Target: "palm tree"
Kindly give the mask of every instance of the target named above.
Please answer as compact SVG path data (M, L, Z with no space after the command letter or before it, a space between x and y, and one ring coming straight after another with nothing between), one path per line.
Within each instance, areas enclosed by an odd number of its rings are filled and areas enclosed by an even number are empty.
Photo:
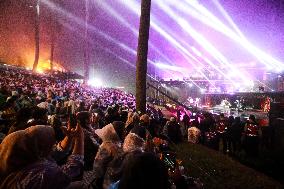
M39 52L40 46L39 48L40 38L39 34L40 28L39 29L40 25L40 0L37 0L37 3L35 7L36 14L35 17L35 57L33 67L33 72L36 72L38 64L39 58Z
M141 3L141 10L140 23L139 32L138 47L137 52L136 73L136 109L142 113L146 113L146 88L147 66L148 44L149 36L150 20L151 4L151 0L142 0Z

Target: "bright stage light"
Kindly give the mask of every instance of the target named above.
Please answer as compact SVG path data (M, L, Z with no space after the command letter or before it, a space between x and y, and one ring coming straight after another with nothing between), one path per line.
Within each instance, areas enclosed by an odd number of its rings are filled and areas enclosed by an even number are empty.
M173 20L177 20L177 24L179 24L182 29L190 35L194 39L209 53L219 62L223 65L227 66L232 70L238 71L235 67L234 65L230 64L227 60L224 55L223 55L208 41L198 32L192 28L190 24L183 18L177 15L171 8L166 5L161 1L159 1L158 5L162 10L170 16ZM229 81L233 83L231 79L225 75L227 74L225 73L224 73L219 69L215 66L213 66L214 69L226 77ZM245 81L247 78L243 73L239 72L238 73L239 78ZM199 53L198 53L197 49L196 49L192 51L198 56ZM210 62L211 61L206 61L210 66L215 65ZM210 83L212 85L215 87L213 83L205 76L205 77ZM203 72L200 73L204 76ZM199 62L198 59L197 62Z
M163 70L169 70L174 71L181 72L181 73L185 71L185 68L180 67L176 66L173 66L161 63L156 63L155 66Z
M192 50L197 56L202 57L202 55L200 51L199 51L194 47L191 48Z
M218 9L223 15L231 25L238 34L240 37L245 38L244 36L238 27L234 22L233 20L227 12L222 6L219 2L218 0L213 0L213 2Z
M209 11L201 5L196 3L192 3L192 1L186 1L193 7L200 12L200 17L206 17L211 20L210 25L208 22L204 22L204 20L199 20L216 30L222 33L244 47L252 54L256 56L263 64L268 65L268 62L273 62L269 65L273 65L274 68L280 69L284 66L280 62L272 58L251 44L246 40L242 38L225 25L216 17ZM177 24L190 35L209 53L220 63L231 70L238 72L237 76L244 82L250 79L248 72L242 71L240 72L234 65L229 63L225 56L220 53L217 49L198 32L192 28L192 26L182 17L177 14L168 6L162 1L157 1L160 8L174 20L177 20ZM223 73L224 76L229 79L230 83L232 80L228 77L226 77L226 73ZM216 67L212 67L220 73L223 71L216 69ZM260 54L261 59L255 55ZM187 13L191 13L193 11L186 11ZM210 62L206 61L211 66ZM258 79L257 81L261 83ZM168 1L168 3L172 1ZM175 6L176 4L172 5Z
M222 33L226 36L233 40L244 48L253 55L264 64L267 65L265 66L271 65L277 69L282 68L284 67L283 63L277 60L268 54L258 48L248 41L233 21L229 16L224 9L217 1L213 1L217 7L234 28L236 32L235 32L230 28L227 26L222 22L213 14L206 8L199 3L193 2L190 0L186 0L187 4L189 5L195 9L198 10L201 15L199 16L194 16L186 5L186 4L182 4L182 6L181 7L180 3L178 8L185 13L190 15L199 20L208 26ZM202 18L202 15L207 18L207 19ZM174 5L176 6L179 4Z
M133 25L129 23L127 19L126 19L117 11L114 8L104 1L96 1L92 2L95 3L100 6L109 14L115 19L116 19L123 25L130 30L131 30L133 34L137 37L139 36L139 31ZM161 57L165 60L170 63L172 63L173 62L161 52L150 40L149 42L149 47L150 47L158 53L160 57ZM139 7L134 7L137 8Z
M253 80L249 80L243 83L243 84L248 87L253 87L254 85L254 81Z
M169 42L175 47L176 47L178 52L187 60L187 62L193 66L193 68L196 68L196 64L202 64L197 58L188 51L186 47L190 47L187 43L185 46L182 40L182 42L178 41L176 36L174 36L167 32L169 29L163 26L162 28L158 18L157 19L153 14L151 17L151 27L155 30L165 39ZM127 8L139 16L140 16L140 6L137 2L133 1L119 1L119 3L123 4ZM214 86L214 85L204 73L200 71L200 73L210 84ZM153 62L148 60L150 62L149 63L153 64ZM196 85L200 88L197 83Z
M123 86L118 86L115 88L120 89L125 89L125 87Z
M282 62L280 62L256 47L249 42L243 35L237 27L233 22L231 18L229 18L229 14L225 15L226 18L234 28L236 32L227 26L222 22L213 14L206 8L202 5L196 1L188 0L186 0L186 3L181 2L178 4L172 2L172 1L168 0L167 2L170 6L174 6L182 12L188 15L189 15L205 24L210 27L220 32L231 39L232 39L243 47L249 52L257 58L262 63L266 65L266 66L270 65L277 69L280 69L284 67ZM162 5L161 3L162 6L167 7L163 1L159 2L164 4ZM172 9L168 9L166 12L167 14ZM224 14L225 9L221 10L222 14ZM217 8L220 10L220 7ZM178 16L173 16L176 17Z
M91 79L88 81L88 85L92 86L93 87L102 87L103 86L103 82L98 78L95 78Z
M136 50L119 41L112 37L102 31L101 31L92 25L89 24L88 27L89 29L102 37L106 40L111 42L115 44L126 51L136 56L137 54ZM60 13L63 14L71 20L77 24L82 27L85 27L85 21L82 19L78 17L77 17L61 7L50 1L47 0L42 2L46 4L46 5ZM155 64L152 60L148 59L148 62L152 64ZM138 8L137 11L139 12L140 9ZM73 30L75 28L69 28ZM137 8L138 7L140 7L136 4ZM133 3L130 4L133 6Z
M186 20L187 23L184 28L184 20L179 20L180 18L185 19L185 14L190 15L210 27L223 34L227 37L232 39L246 48L249 53L253 51L255 55L258 54L262 63L266 64L266 66L271 66L271 70L282 70L279 68L283 68L283 64L274 59L270 59L271 57L261 51L257 51L256 47L252 46L245 38L240 36L241 32L233 31L238 29L237 26L233 29L227 26L214 15L205 7L196 0L181 0L178 4L174 1L170 0L156 0L157 5L162 4L168 9L160 8L178 24L180 24L181 28L188 32L202 47L202 54L189 43L184 40L180 39L178 34L167 25L162 22L160 18L154 16L154 12L151 16L151 28L155 30L160 36L168 42L170 46L174 47L179 55L182 55L189 64L212 85L212 81L200 70L196 69L200 65L205 65L205 69L212 68L220 73L224 78L233 83L233 81L227 76L231 69L233 70L237 70L238 74L232 74L237 76L241 83L244 81L251 80L251 76L241 71L234 65L212 44L202 39L208 40ZM131 30L136 35L138 34L138 30L124 17L107 3L93 0L93 3L99 3L103 9L112 16L124 26ZM91 31L97 34L107 41L115 45L133 55L137 54L136 50L107 34L103 31L91 25L88 25ZM74 22L81 27L85 27L85 21L77 17L66 10L48 0L42 2L56 11L65 15L70 21ZM140 16L140 5L135 1L118 1L118 3L125 5L125 7L129 9L137 15ZM210 50L210 60L212 57L212 62L204 56ZM171 61L161 59L161 62L165 62L166 65L170 65ZM159 48L151 47L151 42L149 42L149 47L158 52ZM148 63L155 64L154 61L148 59ZM163 58L163 53L159 53L159 57ZM220 69L220 63L225 69ZM159 68L165 72L168 69ZM135 67L136 66L130 63L131 67ZM187 24L191 27L189 31ZM183 65L178 68L187 67ZM193 82L194 85L198 86L198 84ZM174 15L170 13L173 11ZM180 73L184 74L186 73L182 72Z
M235 84L234 82L234 87L238 89L241 87L241 84L236 82Z
M155 30L169 42L175 47L176 47L178 52L195 68L196 68L196 63L200 64L200 62L178 41L177 42L176 37L174 37L170 34L158 24L158 18L157 20L153 14L151 17L151 27ZM140 6L134 1L118 1L121 3L125 5L126 7L139 16L140 16ZM209 82L213 85L203 72L200 72L201 75Z
M44 73L44 70L40 68L37 68L36 71L37 73L42 74Z

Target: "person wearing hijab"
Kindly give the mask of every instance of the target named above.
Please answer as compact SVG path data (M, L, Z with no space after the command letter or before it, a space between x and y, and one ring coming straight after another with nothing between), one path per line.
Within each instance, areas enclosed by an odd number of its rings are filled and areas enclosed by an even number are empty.
M129 111L127 120L125 126L126 136L135 126L139 125L139 119L140 119L138 114L136 112L130 111Z
M126 136L123 145L123 151L126 153L138 150L143 151L145 150L146 144L146 136L143 136L143 133L139 132L141 130L133 130Z
M99 137L102 141L102 143L99 147L99 149L95 158L94 165L94 169L95 173L94 176L94 180L92 181L92 185L99 188L102 188L103 186L104 177L109 163L113 160L113 158L122 153L122 142L124 139L124 127L125 127L124 123L119 121L114 121L116 122L111 123L100 129L95 130L95 132Z
M80 126L78 125L72 132L74 145L72 154L69 157L66 164L61 167L58 166L55 161L49 158L55 143L55 136L54 129L49 126L32 126L24 130L17 131L10 134L6 137L0 145L0 189L15 188L30 189L47 189L51 188L56 189L63 189L69 187L72 181L82 173L84 148L84 135ZM59 145L63 150L70 141L70 136L69 134Z
M9 134L18 130L23 130L27 128L28 127L27 123L28 125L28 120L30 119L32 114L32 110L29 108L23 108L18 111L16 116L16 120L9 129L8 134Z

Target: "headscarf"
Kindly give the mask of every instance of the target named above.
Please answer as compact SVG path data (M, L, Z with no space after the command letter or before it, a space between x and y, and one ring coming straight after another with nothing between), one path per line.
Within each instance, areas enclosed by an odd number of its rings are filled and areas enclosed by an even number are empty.
M150 122L150 118L147 114L143 114L140 118L140 121L142 121L146 124L149 124Z
M126 152L131 152L137 150L139 150L144 151L145 147L145 140L136 134L131 132L131 133L128 134L125 138L123 145L123 151Z
M119 142L120 140L120 139L115 130L112 123L111 123L107 125L101 129L99 129L95 130L95 133L101 138L103 142Z
M17 131L8 135L3 141L0 145L0 178L6 176L12 172L20 169L28 165L46 157L49 155L55 142L55 136L53 128L49 126L33 126L28 128L24 130Z
M135 112L131 112L131 110L128 114L128 118L125 125L126 129L130 124L135 123L133 124L138 123L139 123L139 115Z

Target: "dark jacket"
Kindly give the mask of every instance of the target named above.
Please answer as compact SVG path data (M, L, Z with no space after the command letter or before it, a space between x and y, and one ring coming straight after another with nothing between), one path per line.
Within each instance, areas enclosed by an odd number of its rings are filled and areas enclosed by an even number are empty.
M182 141L182 136L180 128L180 125L178 123L170 121L170 122L167 123L164 128L163 133L165 135L169 138L172 142L177 143Z

